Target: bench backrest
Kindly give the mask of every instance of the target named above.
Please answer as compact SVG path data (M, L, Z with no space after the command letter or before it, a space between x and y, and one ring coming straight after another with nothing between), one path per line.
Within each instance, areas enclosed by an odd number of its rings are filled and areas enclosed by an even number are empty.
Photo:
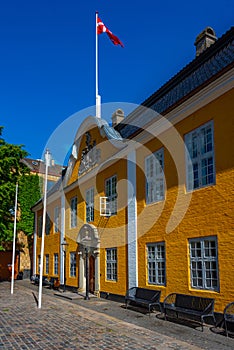
M160 297L161 291L148 289L144 288L137 287L135 297L141 299L148 300L154 302L156 302L160 300Z
M180 294L176 294L175 306L189 309L199 311L203 311L209 306L211 306L212 309L214 304L214 299L195 296L189 295Z

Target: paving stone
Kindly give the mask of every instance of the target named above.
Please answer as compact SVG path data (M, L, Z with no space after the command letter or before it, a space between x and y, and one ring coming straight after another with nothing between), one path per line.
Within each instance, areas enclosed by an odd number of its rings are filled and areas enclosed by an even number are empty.
M13 295L10 294L10 282L0 282L0 350L19 349L58 349L89 349L98 350L102 349L131 350L196 350L200 349L227 350L234 348L234 339L225 337L221 334L213 334L207 326L204 332L180 324L176 324L157 318L155 314L149 316L145 314L139 316L139 312L129 309L124 309L120 303L99 299L86 300L70 295L70 299L54 296L54 291L43 288L42 308L38 309L36 301L38 293L38 287L31 285L29 281L16 281Z

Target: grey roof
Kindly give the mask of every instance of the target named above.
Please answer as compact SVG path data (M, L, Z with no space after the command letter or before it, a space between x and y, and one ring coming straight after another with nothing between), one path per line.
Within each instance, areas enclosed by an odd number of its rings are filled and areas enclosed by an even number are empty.
M207 85L225 71L233 67L234 57L234 26L231 29L201 54L192 61L158 90L140 105L146 108L150 108L156 112L161 114L165 114L174 108L195 93ZM135 110L121 123L117 127L117 129L124 138L129 138L135 133L139 131L140 127L135 125L129 125L132 123L127 121L129 120L139 119L139 115L142 114L142 120L145 117L141 107L140 107ZM141 122L141 125L151 120L148 119Z

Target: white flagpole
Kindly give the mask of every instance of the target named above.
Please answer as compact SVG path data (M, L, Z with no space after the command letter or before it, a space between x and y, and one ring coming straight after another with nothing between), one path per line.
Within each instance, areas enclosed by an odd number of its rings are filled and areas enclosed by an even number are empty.
M41 246L40 263L39 270L40 268L39 274L40 272L39 287L38 304L38 308L41 308L42 300L42 282L44 259L44 242L45 232L46 218L46 214L47 194L47 184L48 172L48 168L50 164L50 154L48 149L47 148L45 155L45 175L44 192L43 211L43 218L42 229Z
M16 184L15 200L14 217L14 228L13 241L13 245L12 262L12 267L11 284L11 294L13 294L14 286L14 276L15 268L14 270L15 260L15 249L16 233L16 229L17 211L17 206L18 188L18 181Z
M98 17L98 12L96 12L96 116L97 118L101 118L101 96L99 95L98 86L98 35L97 31Z

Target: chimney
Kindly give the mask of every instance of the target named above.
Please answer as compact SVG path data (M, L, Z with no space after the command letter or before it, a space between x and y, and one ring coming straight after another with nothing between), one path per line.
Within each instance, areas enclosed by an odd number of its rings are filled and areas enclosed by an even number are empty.
M196 56L198 56L215 42L217 39L215 32L211 27L207 27L197 36L194 44L196 47Z
M112 115L112 126L114 127L119 124L119 123L123 121L124 117L124 111L121 109L117 109Z

